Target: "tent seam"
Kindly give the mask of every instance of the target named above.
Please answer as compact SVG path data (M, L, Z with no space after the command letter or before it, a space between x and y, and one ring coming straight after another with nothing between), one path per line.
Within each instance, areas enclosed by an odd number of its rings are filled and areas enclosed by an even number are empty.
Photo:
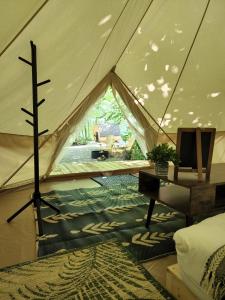
M17 33L5 47L0 53L0 57L4 54L13 43L26 28L32 21L42 9L49 1L50 0L45 0L45 1L35 12L22 27Z
M166 113L172 100L175 93L178 85L187 63L193 48L196 40L197 38L202 25L210 3L210 0L208 0L208 1L203 14L201 20L199 24L193 40L191 44L190 48L188 52L180 73L178 77L177 81L175 85L172 93L168 102L165 110L163 115L161 119L160 126L160 128L162 124ZM158 131L160 130L159 128Z
M94 61L83 82L74 99L71 104L71 106L72 106L80 93L85 84L91 73L102 52L104 50L105 46L110 38L114 30L118 23L118 22L126 8L130 0L127 0L125 5L124 6L117 19L110 33L104 43L102 47Z
M133 32L130 39L129 40L125 47L116 63L113 67L99 82L111 72L111 71L114 72L117 64L121 58L124 52L128 46L136 31L138 27L142 21L148 11L154 0L151 0L151 1L142 17L140 21ZM81 105L83 101L81 101L77 108L75 108L63 122L59 125L55 131L56 132L63 126L64 126L69 119L73 116L75 110ZM103 51L103 49L108 40L112 33L122 14L125 9L125 8L130 0L128 0L121 13L112 30L101 51ZM79 93L84 85L95 64L101 52L100 52L93 66L81 87L71 105L73 104L79 94ZM84 100L86 98L85 96ZM89 93L90 94L92 91ZM94 88L93 89L94 91Z
M119 62L123 55L129 45L135 34L138 27L139 27L147 13L152 4L153 4L154 0L151 0L151 1L143 15L141 19L136 27L127 43L122 52L115 65L116 66Z
M0 189L4 187L20 170L25 166L34 155L34 153L33 153L28 156L28 157L15 171L1 184ZM52 135L47 136L46 140L41 143L39 147L39 150L49 141L52 136L54 136L54 132ZM44 175L40 176L42 177L46 176Z

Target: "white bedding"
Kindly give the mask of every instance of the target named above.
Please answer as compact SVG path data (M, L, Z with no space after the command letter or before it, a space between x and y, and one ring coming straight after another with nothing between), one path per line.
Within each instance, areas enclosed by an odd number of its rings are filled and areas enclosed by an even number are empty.
M174 238L176 245L178 264L181 270L181 275L184 281L195 294L201 299L212 299L208 297L200 286L200 282L202 278L204 271L205 265L208 259L217 249L225 244L225 213L212 217L207 219L203 221L198 224L179 230L175 233Z

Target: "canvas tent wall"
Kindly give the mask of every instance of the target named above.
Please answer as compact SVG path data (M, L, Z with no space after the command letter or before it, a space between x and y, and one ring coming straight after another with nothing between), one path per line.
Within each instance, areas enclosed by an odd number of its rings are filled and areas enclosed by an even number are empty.
M225 33L224 18L225 2L221 0L171 0L118 0L114 1L108 0L79 0L17 1L9 0L0 2L1 27L0 34L0 117L0 140L1 150L0 159L2 167L0 171L0 185L5 186L33 178L32 159L25 163L32 154L31 129L25 124L23 114L19 111L21 106L31 109L31 89L29 68L17 60L17 56L30 57L29 41L33 40L38 46L38 69L39 81L48 77L53 81L50 86L40 88L40 98L46 98L46 103L39 114L41 127L50 129L49 134L41 139L47 140L41 150L41 176L48 175L53 161L64 141L68 137L74 115L90 94L110 73L111 68L116 65L115 72L145 107L136 106L148 122L150 131L153 137L159 128L153 119L169 134L174 135L178 127L216 127L219 133L216 143L213 162L224 162L224 141L225 121L223 117L225 104L224 97L224 42ZM130 98L129 103L133 103L134 99Z

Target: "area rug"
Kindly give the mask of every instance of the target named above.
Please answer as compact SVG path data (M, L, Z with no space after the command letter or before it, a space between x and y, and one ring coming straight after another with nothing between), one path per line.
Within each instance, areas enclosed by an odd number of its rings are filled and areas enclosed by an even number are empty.
M134 255L138 261L143 261L168 254L175 251L174 242L172 238L175 231L185 226L185 219L183 215L172 209L164 205L156 203L152 218L152 223L149 229L145 228L145 223L149 199L137 191L139 185L135 184L128 185L116 185L85 189L77 189L66 191L53 191L43 195L44 200L51 200L51 203L60 208L61 214L55 215L51 209L45 206L41 207L41 212L43 219L43 225L44 235L40 237L38 255L41 256L53 253L59 250L86 247L93 244L107 241L111 239L116 239Z
M12 299L58 299L65 299L69 300L76 299L146 299L157 300L174 299L156 280L131 258L130 254L116 242L111 241L106 243L93 246L80 250L62 253L43 258L36 261L14 266L0 270L0 298L5 300Z
M109 186L117 184L128 184L135 183L137 184L139 179L138 178L138 177L128 174L124 174L126 175L115 175L109 176L95 177L91 177L91 179L104 186Z

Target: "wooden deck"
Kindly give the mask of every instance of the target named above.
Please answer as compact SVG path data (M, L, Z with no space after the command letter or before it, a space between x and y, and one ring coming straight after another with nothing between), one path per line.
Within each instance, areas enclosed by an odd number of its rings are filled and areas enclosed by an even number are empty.
M100 176L116 174L136 173L140 170L147 169L151 168L149 162L144 160L139 160L137 161L102 161L82 163L72 162L74 163L66 163L60 164L50 173L51 177L55 177L65 175L66 178L72 176L76 178L82 178L94 176Z

